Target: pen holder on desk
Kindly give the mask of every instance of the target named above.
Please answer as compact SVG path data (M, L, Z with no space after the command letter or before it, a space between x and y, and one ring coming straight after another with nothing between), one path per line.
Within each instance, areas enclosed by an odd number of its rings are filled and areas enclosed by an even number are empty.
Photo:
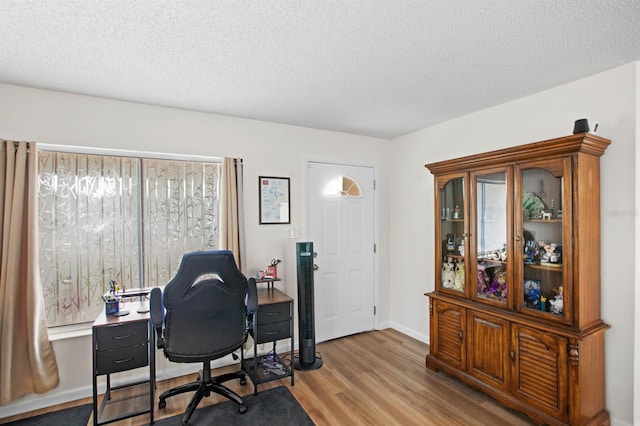
M112 301L110 302L105 302L105 312L107 315L111 315L115 314L119 312L119 302L117 301Z
M274 278L277 278L277 266L268 266L267 269L267 276Z
M119 298L109 294L103 296L103 298L105 302L105 314L108 315L114 315L118 313L119 313L120 307L120 302Z

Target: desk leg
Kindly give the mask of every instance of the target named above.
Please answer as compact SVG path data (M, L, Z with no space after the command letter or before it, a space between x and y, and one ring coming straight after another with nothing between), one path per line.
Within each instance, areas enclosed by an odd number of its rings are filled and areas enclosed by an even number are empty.
M149 321L149 331L150 335L149 342L149 355L148 353L149 361L149 389L150 399L149 403L150 411L150 424L154 424L154 413L155 403L154 399L155 397L154 393L156 384L155 351L156 342L155 339L155 331L152 326L151 321Z
M98 426L98 404L97 397L98 399L97 390L97 375L96 371L97 367L97 354L95 349L96 347L96 333L93 329L92 336L92 347L94 348L93 353L93 362L92 360L93 366L92 376L93 382L93 422L94 426Z
M97 390L97 377L95 373L95 368L94 366L93 379L93 425L96 426L98 425L98 402L97 397L98 399Z
M293 329L291 333L290 354L290 361L291 359L290 365L291 385L292 386L294 386L294 373L295 369L293 364L294 358L294 346ZM293 324L293 321L291 321L291 324Z

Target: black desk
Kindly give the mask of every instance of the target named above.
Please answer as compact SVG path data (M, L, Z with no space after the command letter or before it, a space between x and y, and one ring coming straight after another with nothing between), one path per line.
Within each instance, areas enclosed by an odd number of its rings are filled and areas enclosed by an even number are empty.
M155 358L155 336L150 320L149 313L138 313L137 309L142 306L144 302L127 302L124 309L129 311L129 315L123 316L107 315L103 312L95 321L92 328L93 376L93 424L97 426L139 415L149 413L150 423L154 423ZM124 401L115 401L112 392L148 383L149 389L149 399L146 407L125 413L118 412L104 419L104 410L107 405ZM111 385L111 374L127 371L144 366L149 366L149 379L113 387ZM97 378L101 375L106 375L106 391L98 409ZM125 400L130 402L131 398Z
M254 341L253 358L244 359L244 350L241 351L241 365L254 384L254 394L257 394L257 385L289 376L291 377L291 385L294 386L294 369L292 364L294 348L293 334L293 299L279 290L270 288L263 288L258 290L258 310L252 321L253 325L249 332ZM276 352L276 342L290 337L290 358L288 363L281 358ZM272 342L272 350L269 354L257 355L257 344ZM277 366L279 368L270 368Z

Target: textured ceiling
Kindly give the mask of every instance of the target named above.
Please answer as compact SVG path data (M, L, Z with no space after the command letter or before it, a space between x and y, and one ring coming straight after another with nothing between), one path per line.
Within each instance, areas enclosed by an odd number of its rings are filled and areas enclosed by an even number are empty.
M275 0L81 0L1 0L0 5L0 82L345 132L391 138L640 59L640 0Z

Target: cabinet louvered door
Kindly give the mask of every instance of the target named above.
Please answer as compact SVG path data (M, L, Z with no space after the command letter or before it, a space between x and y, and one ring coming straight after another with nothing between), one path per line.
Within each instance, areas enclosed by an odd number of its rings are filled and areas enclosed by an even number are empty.
M475 311L467 310L468 322L467 328L468 336L468 355L469 372L476 377L496 388L504 390L508 390L510 362L509 364L510 329L508 321Z
M450 365L457 368L464 368L466 361L464 339L465 315L465 309L459 306L450 304L439 300L434 302L435 308L433 317L437 333L433 350L436 356Z
M513 391L520 399L537 408L557 418L564 419L568 418L567 395L568 371L567 348L568 342L566 338L546 333L516 324L512 324L512 350L510 354L513 365Z

